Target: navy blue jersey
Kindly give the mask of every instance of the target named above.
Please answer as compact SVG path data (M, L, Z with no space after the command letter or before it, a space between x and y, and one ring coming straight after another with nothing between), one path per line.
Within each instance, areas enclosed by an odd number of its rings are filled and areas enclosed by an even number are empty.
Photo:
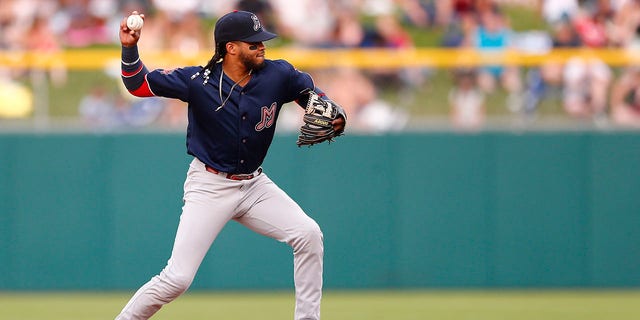
M316 88L310 75L299 71L285 60L265 60L264 68L253 72L249 81L244 87L238 85L231 91L234 81L223 74L222 79L222 93L220 93L219 83L222 67L220 63L215 66L205 83L200 67L187 67L170 70L159 69L147 73L143 88L153 95L179 99L188 104L187 152L196 157L206 164L220 171L231 173L251 173L261 165L274 136L277 117L283 104L300 99L301 104L307 95L301 93L306 89L320 90ZM146 69L142 66L138 71L145 73ZM219 108L225 99L224 107Z

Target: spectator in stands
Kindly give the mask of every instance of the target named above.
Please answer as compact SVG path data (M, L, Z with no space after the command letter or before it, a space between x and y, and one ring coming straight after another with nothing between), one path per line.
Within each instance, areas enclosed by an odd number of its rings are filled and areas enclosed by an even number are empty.
M477 82L477 71L472 68L461 68L454 71L454 85L449 92L448 99L450 107L450 117L452 125L457 129L464 130L478 130L484 125L486 112L485 103L485 95L479 88Z
M163 10L156 10L151 13L145 15L145 23L144 27L145 37L141 37L139 44L139 47L146 51L155 52L161 51L169 48L169 37L171 33L172 23L171 13ZM134 8L126 13L131 12L138 9ZM118 24L121 20L121 17L118 21Z
M342 106L349 115L350 123L350 131L370 133L377 133L400 130L404 128L407 122L408 118L407 114L400 109L395 108L380 98L376 87L371 80L362 73L359 69L347 67L340 67L335 69L315 70L312 75L318 86L322 86L323 89L332 92L332 98Z
M577 55L566 59L551 57L541 65L539 73L532 73L537 78L529 81L540 84L540 90L531 90L548 97L551 92L562 91L562 106L569 116L580 118L591 118L598 124L604 124L606 120L607 96L611 80L611 70L606 64L595 58L587 58ZM550 22L552 43L554 49L574 49L582 47L604 48L610 44L609 35L606 26L613 17L611 7L598 0L599 5L591 6L584 2L580 3L573 1L545 1L542 9L546 20Z
M614 124L629 127L640 128L640 69L636 66L626 66L613 84L610 96L610 117ZM636 54L640 48L640 0L625 0L620 5L613 21L611 39L617 47L628 50L630 54Z
M494 12L500 12L501 8L500 9L500 5L497 1L493 0L475 0L474 3L474 9L477 15L481 16L486 13Z
M95 84L90 90L80 101L78 108L79 114L86 125L91 128L98 130L114 126L115 108L113 97L103 85Z
M613 22L613 17L614 15L609 0L599 0L594 8L590 8L589 6L584 6L573 16L572 20L578 34L584 46L595 48L602 48L609 45L608 25Z
M395 15L386 14L375 17L375 28L373 32L375 40L373 46L377 47L400 50L414 49L415 45L411 36ZM421 68L410 67L401 69L393 68L377 68L372 71L373 80L378 85L395 85L402 89L412 88L422 85L425 81L425 75L426 71Z
M65 45L71 47L85 47L98 44L110 44L113 40L113 36L111 31L109 31L107 23L112 15L117 14L117 3L114 1L89 0L87 1L68 1L62 2L62 6L60 13L67 24L63 33Z
M156 123L165 105L164 101L159 98L143 99L135 97L124 96L118 92L111 92L107 87L102 84L95 84L90 90L81 100L78 106L79 113L85 125L91 129L100 131L108 130L143 127Z
M321 47L336 48L356 48L370 46L374 40L363 26L359 19L358 12L353 8L346 7L335 12L334 23L330 36L327 40L327 43L321 45Z
M0 50L5 50L9 49L11 45L10 34L11 34L10 30L13 25L14 27L14 18L12 0L7 0L6 3L4 1L2 6L0 6Z
M104 25L110 21L119 21L123 13L132 11L132 6L145 12L147 19L143 40L139 45L156 50L177 49L186 54L194 54L205 48L210 48L212 38L205 33L193 31L199 28L208 28L202 21L203 14L211 17L217 13L237 9L255 11L270 30L278 29L285 43L290 42L293 46L354 48L375 46L411 50L415 45L406 27L425 29L443 26L448 28L442 44L449 47L469 47L505 49L511 44L511 29L508 18L500 12L500 6L506 1L484 0L394 0L339 1L235 0L218 2L197 0L64 0L2 0L0 7L0 50L40 50L50 53L65 47L82 47L108 43L116 38ZM578 47L606 48L612 46L633 50L640 47L640 0L538 0L540 13L553 29L556 36L555 48ZM607 110L612 78L612 69L601 61L587 60L576 58L563 63L548 61L540 69L537 79L547 87L556 87L562 90L564 108L569 115L581 118L601 118ZM519 69L504 65L497 65L478 69L478 87L486 94L491 93L500 85L508 94L507 104L509 110L520 111L526 110ZM416 68L403 70L356 70L365 78L373 82L376 100L381 89L390 85L410 93L423 86L430 73ZM182 107L169 108L180 112L167 111L161 120L173 127L182 127L185 118ZM64 83L66 72L53 72L54 83ZM400 96L411 99L411 93ZM616 85L628 82L621 79ZM611 106L611 114L618 112Z
M286 0L271 0L270 3L276 15L278 23L279 36L293 41L293 45L305 47L315 47L320 46L328 42L334 25L334 16L328 1L305 0L298 0L294 1Z
M472 45L473 35L477 27L477 17L473 14L463 14L454 17L445 27L445 31L440 44L444 47L469 47Z
M610 98L611 116L611 120L616 124L622 126L640 128L640 68L636 67L632 67L625 70L623 74L614 82Z
M610 26L612 30L610 35L611 41L615 46L628 49L635 50L640 49L640 0L625 0L620 5L613 20L613 24Z
M530 110L534 110L543 98L550 98L554 92L562 93L564 86L565 63L561 60L553 57L546 60L540 67L529 72L528 77L528 91L526 104ZM582 45L577 33L570 20L566 18L558 21L551 26L551 40L553 49L573 49L578 48Z
M475 0L451 0L450 3L454 16L459 17L465 15L476 15L477 11L476 10Z
M61 48L60 43L56 36L49 26L48 21L48 17L43 15L38 15L33 18L30 28L26 32L25 36L22 38L23 42L22 48L45 54L54 53L58 52Z
M539 0L537 4L537 9L542 18L551 26L556 25L556 24L568 19L570 20L579 10L579 0Z
M393 15L380 15L375 18L375 25L376 31L379 36L381 41L380 46L387 48L400 49L413 48L414 44L410 34L404 28L398 19Z
M397 69L379 69L363 71L354 67L336 67L336 68L311 71L318 86L334 93L332 98L342 105L350 116L350 130L373 133L401 129L406 123L406 114L380 99L377 86L373 79L390 76L395 79L399 79L399 73ZM367 30L359 20L357 8L349 6L342 6L336 11L335 24L330 38L323 46L334 48L354 48L376 46L396 47L401 48L412 41L408 35L402 30L398 31L396 21L385 30L384 36L378 33L378 29Z
M420 28L430 28L434 27L445 26L449 24L453 13L453 8L450 0L442 0L438 1L434 0L395 0L398 6L403 15L406 22L411 25Z
M63 62L59 59L55 58L54 54L58 53L62 50L62 46L57 36L50 27L49 20L49 16L44 13L38 13L33 19L30 27L21 39L22 41L21 48L25 50L31 51L42 55L42 60L48 62L51 67L49 73L52 84L58 87L64 85L67 81L67 69ZM40 70L32 70L32 72L43 72Z
M479 18L480 23L473 34L472 45L481 52L490 56L503 53L512 46L511 42L512 30L506 17L498 10L483 10ZM478 81L480 88L485 92L489 94L494 92L498 83L505 89L508 94L506 103L509 111L516 113L522 111L523 102L522 89L522 81L520 77L518 66L508 65L486 65L479 68Z
M564 108L569 115L580 118L592 118L599 124L606 120L607 97L612 78L611 70L604 62L596 58L586 59L576 55L568 60L563 70L564 98ZM607 31L607 25L612 17L610 10L605 6L598 6L594 12L585 7L581 7L579 12L573 17L572 22L582 46L593 48L606 48L609 44L609 37Z
M168 12L173 14L177 16L182 16L188 13L197 11L201 5L202 0L178 0L180 1L172 0L151 0L152 6L157 10Z
M179 15L168 12L165 16L170 16L171 22L168 32L165 36L168 38L166 49L177 51L181 56L191 57L195 56L200 52L213 47L213 38L202 32L205 28L202 20L196 11L186 11Z

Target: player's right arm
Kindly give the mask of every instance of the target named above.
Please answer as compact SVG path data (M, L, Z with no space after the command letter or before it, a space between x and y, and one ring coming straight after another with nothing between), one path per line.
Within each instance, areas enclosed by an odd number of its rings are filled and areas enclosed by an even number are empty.
M140 38L141 30L135 31L129 29L126 22L128 18L124 17L121 22L119 35L122 49L121 60L121 74L122 80L126 88L132 95L140 97L147 97L154 96L149 87L146 76L149 72L140 59L137 44ZM144 14L139 15L144 19ZM138 14L135 10L132 14Z
M120 27L120 38L122 50L121 63L121 77L124 84L127 89L132 95L140 97L150 97L155 96L178 99L187 102L189 93L189 82L192 78L191 75L196 72L194 69L200 70L202 67L189 67L166 70L162 69L148 70L140 58L137 44L140 37L140 30L136 31L130 30L127 26L125 17L121 22ZM135 10L132 14L138 14Z

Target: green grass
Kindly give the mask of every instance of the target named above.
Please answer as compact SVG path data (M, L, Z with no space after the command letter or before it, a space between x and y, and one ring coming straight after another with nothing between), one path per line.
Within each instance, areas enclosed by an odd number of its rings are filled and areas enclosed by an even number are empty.
M505 290L477 291L435 290L431 291L326 291L323 299L322 316L323 320L423 320L427 319L460 320L623 320L640 319L640 290L598 291L594 290L582 291L543 291L535 290L521 291ZM190 292L163 308L153 319L254 319L269 320L293 318L293 296L290 292ZM0 293L0 320L113 319L129 298L130 293Z

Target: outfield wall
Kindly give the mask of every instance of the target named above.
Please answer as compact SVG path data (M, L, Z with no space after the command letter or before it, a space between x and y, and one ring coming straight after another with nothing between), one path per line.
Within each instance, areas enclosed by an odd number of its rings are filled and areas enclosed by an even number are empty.
M500 287L640 287L640 132L549 132L460 134L435 132L382 136L347 135L334 144L298 149L293 136L277 136L264 167L267 173L321 224L325 237L325 282L327 288ZM79 289L134 289L161 270L169 255L181 208L182 185L189 161L181 134L1 134L0 145L0 290ZM254 234L235 223L230 223L213 245L196 278L193 288L220 289L292 288L291 252L286 245Z

